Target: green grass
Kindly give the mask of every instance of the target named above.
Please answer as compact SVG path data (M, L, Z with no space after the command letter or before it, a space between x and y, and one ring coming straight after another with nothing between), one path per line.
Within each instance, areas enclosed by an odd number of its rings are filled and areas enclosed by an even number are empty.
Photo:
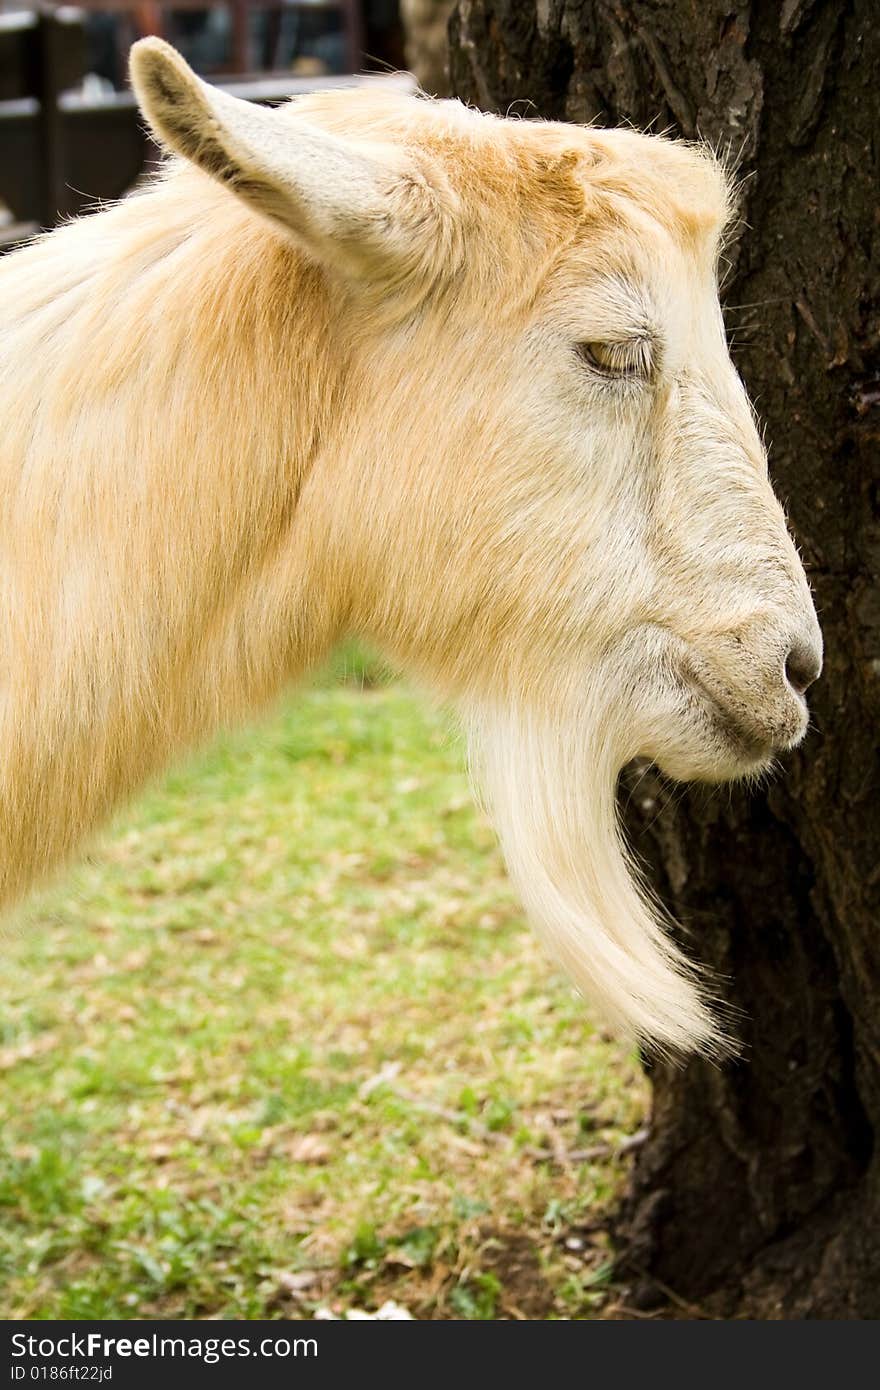
M0 1313L7 1318L308 1317L318 1306L372 1308L391 1296L419 1317L600 1317L609 1297L609 1244L602 1228L626 1172L619 1145L642 1121L645 1093L634 1058L604 1035L542 955L507 884L492 834L471 805L460 747L446 720L350 650L337 659L332 679L300 692L258 727L227 738L149 791L90 855L0 936Z

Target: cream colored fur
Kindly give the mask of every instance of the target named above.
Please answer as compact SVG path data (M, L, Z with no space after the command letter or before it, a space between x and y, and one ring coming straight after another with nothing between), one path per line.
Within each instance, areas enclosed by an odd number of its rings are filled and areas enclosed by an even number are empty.
M530 916L574 979L619 1025L661 1049L716 1048L721 1039L698 986L628 868L613 808L616 776L627 758L646 753L675 777L739 777L803 736L807 711L782 670L793 643L817 665L820 641L806 579L772 491L749 405L726 351L715 280L719 237L728 214L727 182L706 152L633 133L504 120L371 87L304 97L275 112L249 106L203 85L165 44L148 39L134 49L133 78L145 115L176 158L149 188L44 238L0 262L0 609L3 683L0 707L0 896L9 902L65 857L121 801L181 750L268 701L349 631L366 635L464 714L485 796Z

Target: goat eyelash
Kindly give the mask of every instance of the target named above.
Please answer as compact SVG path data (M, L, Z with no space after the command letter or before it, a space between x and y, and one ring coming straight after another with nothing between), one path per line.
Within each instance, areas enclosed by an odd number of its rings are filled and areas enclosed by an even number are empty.
M646 380L650 377L653 365L650 341L646 338L640 337L616 342L582 341L576 344L576 350L579 358L591 371L607 381L623 381Z

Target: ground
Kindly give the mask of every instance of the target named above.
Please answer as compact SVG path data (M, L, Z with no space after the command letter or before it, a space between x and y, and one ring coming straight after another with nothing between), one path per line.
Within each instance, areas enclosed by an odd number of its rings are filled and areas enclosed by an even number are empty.
M632 1051L608 1037L546 960L521 918L490 830L472 806L460 743L449 720L399 682L375 683L373 666L347 656L348 681L336 669L247 732L229 736L147 793L81 863L4 927L0 942L0 1312L5 1318L308 1317L320 1310L374 1309L391 1297L417 1318L618 1317L606 1226L644 1119L646 1090Z

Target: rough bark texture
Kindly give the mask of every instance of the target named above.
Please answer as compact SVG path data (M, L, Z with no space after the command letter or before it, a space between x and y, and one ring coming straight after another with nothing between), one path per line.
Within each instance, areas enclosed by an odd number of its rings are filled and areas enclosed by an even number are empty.
M880 135L880 28L873 0L787 0L741 4L714 0L461 0L452 25L452 79L459 95L502 113L526 98L542 116L673 131L730 149L742 162L744 227L733 249L726 297L736 331L735 357L767 427L775 485L787 505L815 590L827 644L826 672L812 695L815 730L763 794L670 792L651 771L632 771L624 788L629 826L663 896L687 929L691 947L724 977L723 990L741 1011L745 1059L720 1071L707 1065L655 1069L653 1132L638 1161L622 1231L622 1257L632 1280L631 1298L648 1305L661 1286L715 1313L776 1317L880 1318L880 1168L874 1139L880 1130L880 845L878 725L880 702L880 225L877 158Z

